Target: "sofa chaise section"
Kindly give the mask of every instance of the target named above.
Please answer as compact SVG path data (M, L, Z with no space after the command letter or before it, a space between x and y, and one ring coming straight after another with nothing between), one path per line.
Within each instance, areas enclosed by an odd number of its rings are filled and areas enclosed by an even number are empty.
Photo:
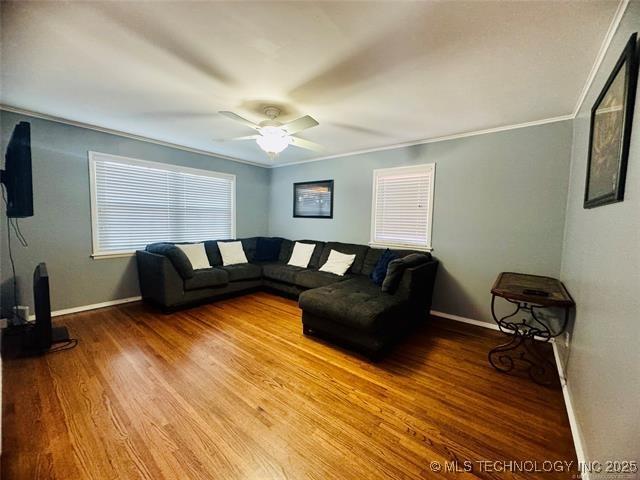
M431 296L438 263L428 255L424 255L424 261L420 265L404 269L396 289L392 292L383 292L380 287L372 283L367 276L358 275L351 279L306 291L300 294L299 303L302 313L303 330L305 334L318 336L342 343L373 357L377 356L407 331L410 326L425 318L431 306Z

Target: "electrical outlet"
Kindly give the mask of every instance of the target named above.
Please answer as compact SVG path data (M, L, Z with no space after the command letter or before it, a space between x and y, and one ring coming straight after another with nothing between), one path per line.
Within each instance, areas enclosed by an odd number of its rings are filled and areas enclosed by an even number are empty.
M565 348L569 348L570 344L570 332L565 332L564 335L564 344Z

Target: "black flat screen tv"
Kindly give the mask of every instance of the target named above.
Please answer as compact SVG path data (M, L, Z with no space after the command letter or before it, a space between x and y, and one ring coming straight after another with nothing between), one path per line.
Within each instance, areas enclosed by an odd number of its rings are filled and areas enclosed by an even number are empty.
M11 218L21 218L33 216L33 195L30 126L29 122L20 122L15 128L8 144L5 157L5 169L0 172L0 180L6 187L7 210L6 215Z

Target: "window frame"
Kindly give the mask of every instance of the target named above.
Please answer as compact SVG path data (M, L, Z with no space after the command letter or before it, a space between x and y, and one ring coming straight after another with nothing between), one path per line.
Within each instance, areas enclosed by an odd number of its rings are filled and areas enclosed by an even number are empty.
M90 201L91 231L92 246L91 257L95 259L125 257L129 257L135 255L136 249L128 250L101 252L98 248L98 213L96 179L96 161L104 161L104 157L108 157L108 161L127 165L138 166L180 173L226 179L231 181L231 230L232 238L236 238L236 175L215 171L158 162L94 151L88 151L89 177Z
M372 194L371 213L370 236L369 246L373 248L406 249L429 252L433 250L432 241L434 202L435 181L436 173L436 162L423 164L396 167L373 169L372 186ZM417 172L422 172L425 168L431 176L431 187L429 193L429 205L428 209L429 213L426 236L427 244L423 245L383 242L375 242L376 222L376 209L378 193L376 187L378 178L386 173Z

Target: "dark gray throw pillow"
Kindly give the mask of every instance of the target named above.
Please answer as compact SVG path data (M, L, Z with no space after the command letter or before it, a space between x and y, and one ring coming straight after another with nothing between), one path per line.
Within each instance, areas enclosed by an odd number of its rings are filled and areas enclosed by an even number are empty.
M430 259L426 254L414 253L398 259L393 260L389 262L386 275L382 284L382 291L388 293L394 293L397 289L405 269L415 267L428 261Z
M163 243L155 243L147 245L146 251L156 254L166 256L170 260L174 267L183 279L188 279L194 277L194 271L191 263L183 251L174 244L161 242Z

